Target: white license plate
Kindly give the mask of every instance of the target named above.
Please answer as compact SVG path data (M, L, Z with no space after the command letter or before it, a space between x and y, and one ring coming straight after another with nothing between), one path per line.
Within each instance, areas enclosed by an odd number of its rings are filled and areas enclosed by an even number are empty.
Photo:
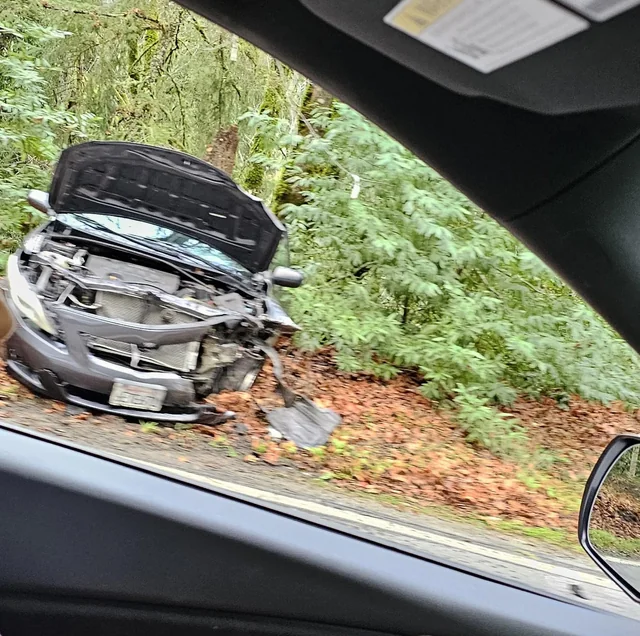
M109 399L109 403L113 406L118 406L142 410L155 411L160 411L164 402L167 391L166 387L141 383L119 380L115 380L113 386Z

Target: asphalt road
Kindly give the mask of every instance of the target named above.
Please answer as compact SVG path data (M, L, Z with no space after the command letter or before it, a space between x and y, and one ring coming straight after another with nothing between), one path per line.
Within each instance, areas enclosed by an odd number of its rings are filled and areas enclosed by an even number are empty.
M549 594L640 620L640 605L632 601L591 562L586 555L553 549L535 543L508 537L498 537L493 533L460 523L437 520L412 513L398 513L355 498L317 491L312 498L307 491L300 496L292 496L285 487L279 492L273 481L267 482L268 491L262 487L199 475L176 468L138 461L148 467L203 484L224 492L296 515L319 520L328 525L353 532L386 543L391 543L429 558L454 564L459 567L493 576L521 586L543 591Z
M314 475L287 466L269 467L259 464L250 464L221 452L213 453L207 436L197 435L171 440L162 435L141 435L139 427L112 417L77 419L65 413L48 412L49 403L35 398L5 404L0 415L17 424L93 449L187 479L269 507L275 507L297 516L309 517L382 543L390 543L412 552L511 583L640 620L640 608L602 574L584 553L555 549L546 543L507 536L497 531L464 522L445 520L411 511L400 510L377 498L369 497L328 484L320 487Z
M626 558L622 559L618 558L612 558L604 555L605 559L613 569L636 589L640 589L640 562Z

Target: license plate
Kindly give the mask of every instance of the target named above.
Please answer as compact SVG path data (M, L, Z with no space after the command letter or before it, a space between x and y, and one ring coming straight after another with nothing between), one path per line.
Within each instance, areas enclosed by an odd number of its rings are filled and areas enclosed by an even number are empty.
M113 385L109 400L110 405L142 410L155 411L160 411L164 402L167 391L166 387L128 381L116 380Z

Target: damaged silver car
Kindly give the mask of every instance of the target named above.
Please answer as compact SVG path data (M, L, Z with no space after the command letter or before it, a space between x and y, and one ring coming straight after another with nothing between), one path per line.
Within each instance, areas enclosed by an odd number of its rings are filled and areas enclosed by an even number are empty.
M3 298L15 320L15 328L7 343L7 370L35 392L88 409L159 421L218 423L233 416L203 402L204 397L224 389L249 390L268 355L278 362L272 347L279 335L298 329L273 295L273 285L296 287L302 283L302 274L285 266L269 269L287 234L284 226L259 200L241 190L229 176L204 161L173 150L123 142L91 142L67 148L60 157L49 193L31 191L28 201L51 218L27 236L20 250L8 259Z

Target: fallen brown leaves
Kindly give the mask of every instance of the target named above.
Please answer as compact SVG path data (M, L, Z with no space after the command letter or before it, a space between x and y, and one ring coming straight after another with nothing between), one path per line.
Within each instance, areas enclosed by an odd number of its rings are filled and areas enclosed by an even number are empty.
M313 472L345 488L394 496L397 500L424 506L445 505L454 507L457 511L487 518L514 520L530 525L575 530L576 511L583 482L601 451L615 433L640 429L640 423L619 406L605 407L574 398L568 411L561 410L553 400L520 400L509 411L519 418L532 439L532 447L543 447L557 460L544 472L499 459L486 451L469 446L459 428L449 417L420 395L416 381L404 376L385 383L365 375L341 373L335 369L329 352L308 356L295 351L283 352L287 381L298 391L304 393L320 406L331 408L340 413L343 420L324 449L298 450L289 442L276 443L269 437L266 424L259 407L268 408L281 405L268 369L262 375L251 393L229 393L211 397L219 407L235 411L238 419L248 428L253 453L245 457L245 461L261 461L268 464L285 463ZM233 444L233 423L224 426Z
M626 492L622 489L615 489L609 482L605 482L605 486L599 491L591 516L591 527L609 532L619 538L638 540L638 527L640 523L640 503L637 492Z
M291 441L271 439L261 408L270 409L283 403L275 390L275 383L267 367L250 393L225 393L209 398L221 409L236 411L238 418L219 427L194 426L189 433L211 436L211 445L227 452L233 447L244 462L297 467L350 490L389 496L389 500L420 506L445 505L464 513L492 520L512 520L535 526L575 529L581 486L602 449L616 432L640 432L640 422L620 406L603 407L572 397L569 410L561 410L553 400L520 400L508 411L517 417L526 429L534 447L546 449L557 461L543 471L496 458L487 451L468 445L460 428L447 415L419 393L416 378L402 376L386 383L363 374L350 374L337 371L328 350L312 356L293 350L283 351L283 360L288 384L320 405L337 411L344 418L324 449L299 450ZM0 371L0 392L26 400L32 395ZM179 450L181 462L188 462L189 440L169 432L168 437ZM66 405L50 401L45 412L62 415ZM136 437L136 431L123 429L123 436ZM87 418L83 413L75 416L76 421Z
M584 482L593 465L608 443L615 435L626 432L640 433L640 423L637 413L628 413L620 403L606 406L587 402L573 395L568 410L560 409L552 398L544 398L539 401L521 399L511 408L506 410L519 418L527 430L528 435L537 446L549 449L558 457L565 461L567 475L571 478Z

